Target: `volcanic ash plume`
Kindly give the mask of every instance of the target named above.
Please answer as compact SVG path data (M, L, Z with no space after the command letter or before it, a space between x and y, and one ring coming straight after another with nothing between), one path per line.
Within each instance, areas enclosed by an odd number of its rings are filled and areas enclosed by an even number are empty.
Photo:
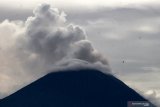
M108 64L107 60L94 48L92 44L87 38L85 31L79 26L68 23L66 19L66 13L62 12L55 8L51 8L49 4L40 4L33 12L34 15L30 17L24 22L19 20L15 21L10 21L6 20L0 23L0 58L1 62L0 67L0 93L4 94L4 96L9 93L13 92L13 90L16 90L25 85L28 81L32 81L48 73L43 71L47 71L59 68L75 67L77 66L86 67L107 68Z

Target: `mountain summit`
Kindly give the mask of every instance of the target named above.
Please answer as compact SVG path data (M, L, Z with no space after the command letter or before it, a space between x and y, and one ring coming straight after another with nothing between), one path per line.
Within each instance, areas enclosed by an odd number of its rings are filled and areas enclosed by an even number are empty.
M97 70L91 69L82 69L80 70L76 70L64 71L53 73L51 73L45 76L25 87L13 94L5 98L0 101L0 107L127 107L127 102L130 101L148 101L145 99L137 93L132 89L127 86L122 82L113 76L109 74L105 74Z

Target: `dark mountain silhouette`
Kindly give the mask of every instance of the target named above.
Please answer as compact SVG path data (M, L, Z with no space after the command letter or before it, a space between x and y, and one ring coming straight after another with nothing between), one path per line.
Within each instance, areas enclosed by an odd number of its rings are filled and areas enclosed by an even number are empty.
M51 73L36 81L27 86L13 94L5 98L0 101L0 107L127 107L127 101L148 101L145 99L133 90L124 84L124 83L117 79L113 76L109 74L107 75L97 70L89 69L84 69L82 70L73 70L61 72Z

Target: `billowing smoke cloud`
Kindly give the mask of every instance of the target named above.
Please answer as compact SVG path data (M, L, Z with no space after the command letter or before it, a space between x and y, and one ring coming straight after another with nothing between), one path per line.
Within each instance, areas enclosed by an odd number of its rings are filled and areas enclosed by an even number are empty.
M84 30L79 26L68 23L66 19L66 13L62 12L55 8L51 8L49 4L41 4L35 9L33 13L34 15L28 18L25 22L21 21L10 21L6 20L0 23L0 58L1 62L0 67L0 93L5 93L7 94L12 92L26 84L40 77L47 73L46 71L53 70L53 69L77 66L89 67L104 68L108 69L108 63L106 59L94 48L91 42L87 40L87 36Z

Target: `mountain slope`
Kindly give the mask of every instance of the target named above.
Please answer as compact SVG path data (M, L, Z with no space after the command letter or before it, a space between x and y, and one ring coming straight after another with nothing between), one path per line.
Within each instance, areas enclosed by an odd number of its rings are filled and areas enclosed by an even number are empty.
M109 75L104 74L97 70L89 69L84 69L82 70L76 70L60 72L55 73L51 73L38 80L27 86L15 93L9 96L0 101L0 107L127 107L127 101L146 101L145 99L138 94L133 90L127 86L122 82L111 75L107 74Z

